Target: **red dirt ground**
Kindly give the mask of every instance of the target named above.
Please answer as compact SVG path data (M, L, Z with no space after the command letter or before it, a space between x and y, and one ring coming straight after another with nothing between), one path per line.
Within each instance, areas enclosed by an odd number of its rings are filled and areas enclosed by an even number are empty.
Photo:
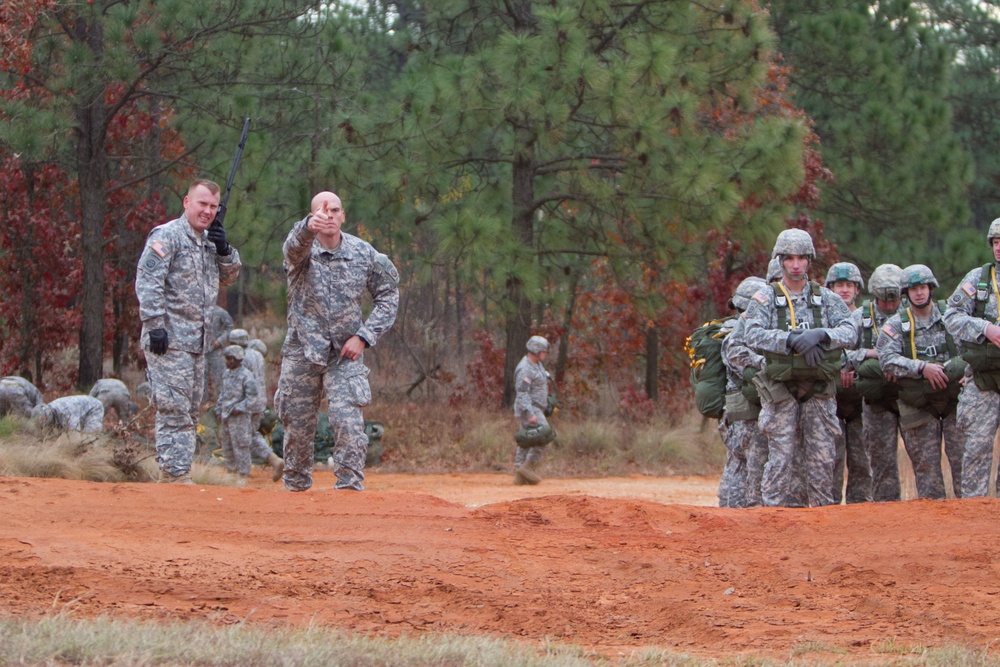
M315 489L302 495L285 492L257 470L250 488L96 483L0 476L0 616L32 618L63 611L79 618L106 615L155 619L202 619L216 624L321 625L377 636L447 633L567 642L614 656L652 645L702 656L762 655L787 658L797 646L828 647L840 659L872 659L873 647L890 640L899 645L986 647L1000 636L1000 503L995 499L924 501L801 509L730 510L713 507L715 480L709 478L584 480L546 480L538 487L515 487L502 475L416 476L369 474L366 492L333 491L330 472L318 472Z

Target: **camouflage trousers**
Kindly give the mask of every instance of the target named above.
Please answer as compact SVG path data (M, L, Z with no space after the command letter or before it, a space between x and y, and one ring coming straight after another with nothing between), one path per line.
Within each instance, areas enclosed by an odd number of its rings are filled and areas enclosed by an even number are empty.
M870 461L872 476L872 501L877 502L900 501L900 485L897 456L899 437L899 418L897 414L878 405L873 406L864 401L862 419L863 423L862 436Z
M843 494L845 466L847 471L846 500L848 504L872 501L872 469L868 453L864 445L863 432L863 416L854 419L840 421L842 434L837 440L836 458L833 477L833 491L834 504L840 504Z
M205 359L204 355L169 349L162 355L156 355L144 350L147 364L147 378L151 386L152 400L156 410L155 433L157 459L161 471L175 477L189 473L196 448L196 430L200 413L205 370Z
M960 394L957 411L957 424L965 436L965 443L962 467L962 497L980 497L988 495L994 445L997 430L1000 425L1000 394L979 388L972 378L968 379Z
M932 418L922 425L903 431L905 448L913 468L918 498L942 499L946 497L941 457L942 441L951 469L952 482L957 497L961 497L964 442L964 435L958 428L955 413L943 418Z
M833 468L836 454L836 440L841 431L836 412L836 398L815 396L801 403L792 397L776 403L763 399L758 422L761 432L768 438L768 458L762 481L762 500L766 506L796 506L801 499L796 497L799 473L795 464L797 450L801 452L805 476L805 493L808 506L832 505Z
M537 468L542 462L546 445L540 446L524 447L517 444L515 456L515 468L526 465L530 468ZM520 423L520 428L525 429L548 424L547 420L544 415L538 413L536 424L531 424L523 419Z
M276 399L278 414L285 428L283 444L284 463L284 485L291 491L305 491L311 487L314 461L314 438L316 433L317 413L321 400L325 396L328 402L328 415L334 443L332 456L337 477L335 488L362 490L368 439L364 432L364 422L362 408L370 403L371 397L367 368L361 358L323 366L311 363L302 356L284 356Z
M251 441L250 426L251 422L250 415L240 412L231 414L223 422L221 445L223 457L227 470L242 475L249 475L251 471Z
M742 420L727 424L725 418L720 423L720 433L726 448L726 463L720 480L719 493L719 507L751 507L762 505L761 482L768 452L767 439L760 433L757 420Z

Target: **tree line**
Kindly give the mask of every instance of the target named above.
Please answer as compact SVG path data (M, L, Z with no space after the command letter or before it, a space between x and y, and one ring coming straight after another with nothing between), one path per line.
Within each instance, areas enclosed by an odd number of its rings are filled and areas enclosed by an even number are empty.
M176 214L185 185L195 174L225 179L244 116L255 120L226 220L246 270L234 295L237 315L259 302L282 315L280 243L316 191L333 188L344 200L349 231L374 241L402 270L404 297L393 341L413 363L412 393L426 379L450 380L454 358L472 358L464 385L450 388L452 398L510 402L512 373L530 333L543 332L558 341L554 368L566 391L585 402L610 391L621 410L637 414L686 407L684 337L700 321L724 311L731 290L744 276L762 273L774 235L787 225L808 228L820 242L821 261L852 260L866 271L883 262L930 264L946 283L983 259L982 231L997 214L996 22L993 2L750 1L475 0L335 2L283 0L213 0L193 6L180 0L9 0L0 7L0 133L3 293L0 297L0 366L42 382L65 347L80 351L74 383L84 388L100 377L109 356L116 371L138 360L133 268L148 229Z

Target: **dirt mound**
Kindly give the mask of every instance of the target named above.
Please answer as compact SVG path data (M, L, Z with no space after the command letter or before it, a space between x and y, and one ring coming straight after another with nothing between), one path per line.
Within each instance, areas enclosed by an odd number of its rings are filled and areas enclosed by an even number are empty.
M333 477L320 472L313 492L292 495L265 481L269 471L255 472L253 488L92 483L0 477L0 616L38 617L60 611L83 617L114 615L155 619L203 619L215 623L323 625L380 636L437 632L558 640L613 653L653 645L704 655L783 654L804 643L871 657L872 645L884 641L932 647L954 644L983 648L995 639L1000 623L1000 541L996 537L1000 506L996 499L921 501L822 508L733 510L663 503L652 487L668 492L674 479L549 480L537 487L513 487L507 475L406 477L370 474L366 493L332 491ZM714 480L679 480L690 502L713 502Z

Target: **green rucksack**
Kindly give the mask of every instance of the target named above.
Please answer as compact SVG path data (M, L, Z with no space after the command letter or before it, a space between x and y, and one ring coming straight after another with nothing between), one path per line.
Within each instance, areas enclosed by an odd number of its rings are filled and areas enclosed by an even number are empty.
M727 381L726 369L722 357L722 341L732 328L722 326L730 320L711 320L698 327L685 341L685 349L690 359L690 382L694 390L695 402L700 413L707 417L718 419L722 417L725 406L725 393Z

